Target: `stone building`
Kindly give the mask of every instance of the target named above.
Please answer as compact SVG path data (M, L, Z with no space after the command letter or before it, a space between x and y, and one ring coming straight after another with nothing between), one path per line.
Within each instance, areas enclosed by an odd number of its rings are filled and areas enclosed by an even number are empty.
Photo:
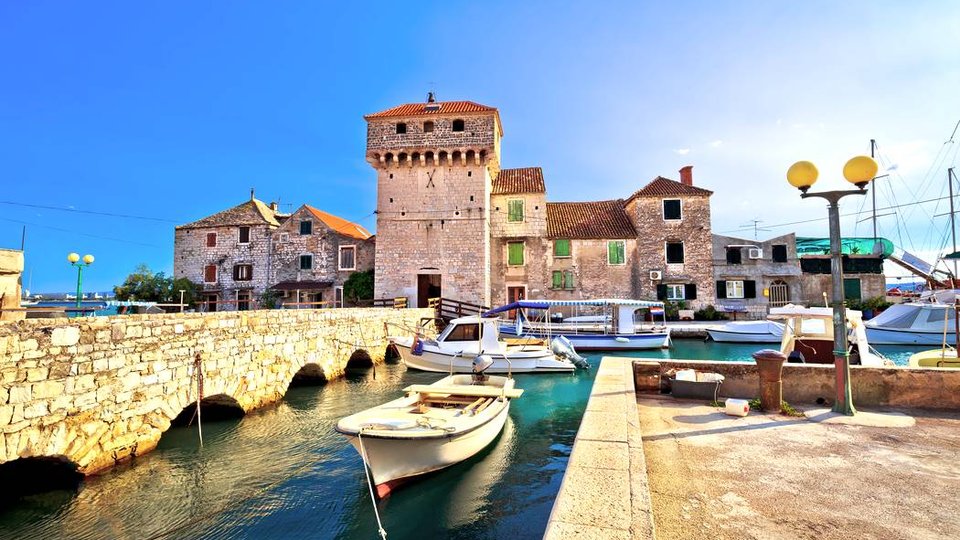
M374 240L370 233L361 226L310 206L303 205L286 219L274 232L271 285L271 289L280 293L284 303L297 303L343 306L343 284L355 271L373 268L374 252Z
M311 304L341 304L342 286L352 272L372 269L374 248L372 236L363 227L307 205L301 207L291 215L279 213L276 203L266 204L256 199L251 191L251 200L197 221L175 227L174 277L188 279L201 285L204 311L244 309L256 308L262 294L268 289L278 290L285 302Z
M25 312L19 311L21 298L21 282L24 265L24 254L22 250L0 249L0 320L19 320L25 318Z
M744 317L764 318L771 307L780 307L789 303L799 303L804 299L799 260L797 256L795 235L791 233L762 241L751 240L714 234L712 261L715 281L716 307L721 311L733 314L743 313Z
M541 168L500 169L500 142L503 134L497 109L467 101L436 102L431 95L425 103L406 104L364 117L368 123L366 160L377 170L378 192L377 210L376 297L404 296L417 306L425 306L428 298L440 296L486 305L505 303L518 298L653 298L657 296L686 301L694 308L713 301L709 191L693 186L692 167L683 168L680 182L659 177L625 200L549 203Z

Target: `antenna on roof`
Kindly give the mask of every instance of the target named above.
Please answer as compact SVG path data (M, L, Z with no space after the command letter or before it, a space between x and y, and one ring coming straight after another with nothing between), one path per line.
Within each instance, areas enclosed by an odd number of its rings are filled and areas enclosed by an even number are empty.
M255 196L255 190L252 186L250 189L250 199L253 200L255 199L254 194Z
M753 224L746 224L741 226L740 229L747 229L752 228L754 231L754 239L758 241L758 231L768 231L771 229L760 227L758 225L764 221L763 220L755 219L750 220Z
M429 91L428 94L427 99L427 103L436 103L435 94L433 91Z

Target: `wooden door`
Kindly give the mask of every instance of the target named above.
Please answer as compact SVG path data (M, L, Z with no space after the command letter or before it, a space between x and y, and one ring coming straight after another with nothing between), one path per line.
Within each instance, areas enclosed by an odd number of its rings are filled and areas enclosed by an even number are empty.
M526 298L526 286L507 286L507 302L512 303ZM515 310L511 310L508 314L509 319L514 319L516 315Z
M429 298L437 298L442 295L441 278L440 274L418 274L418 287L417 308L425 308L429 307Z

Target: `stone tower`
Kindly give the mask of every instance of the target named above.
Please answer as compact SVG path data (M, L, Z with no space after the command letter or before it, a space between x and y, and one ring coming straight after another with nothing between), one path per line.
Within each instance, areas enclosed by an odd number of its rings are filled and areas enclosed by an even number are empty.
M375 297L407 297L412 306L425 306L428 298L441 296L489 306L490 297L490 199L492 179L499 173L502 130L497 109L468 101L437 102L430 93L426 102L407 104L365 116L368 125L366 159L377 171L378 181Z

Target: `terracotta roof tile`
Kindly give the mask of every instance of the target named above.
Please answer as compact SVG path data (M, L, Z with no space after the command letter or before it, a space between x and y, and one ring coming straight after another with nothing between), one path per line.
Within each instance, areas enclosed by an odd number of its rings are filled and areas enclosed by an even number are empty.
M623 199L603 201L583 202L547 203L547 238L594 239L616 239L637 238L637 233L625 210Z
M530 193L545 193L545 186L541 167L530 167L528 168L506 169L501 170L492 185L492 194L496 195Z
M304 205L308 210L312 214L330 228L339 234L361 240L368 240L372 235L364 228L358 224L349 221L339 217L320 210L308 205Z
M483 105L470 101L449 101L445 102L426 103L426 102L406 104L382 111L364 116L365 119L396 117L444 114L471 113L486 112L497 112L496 108ZM431 106L428 110L428 105Z
M694 186L684 184L677 181L658 176L643 188L637 191L626 200L629 201L637 197L648 196L654 197L684 195L713 195L712 191Z
M190 223L177 226L176 229L184 229L247 225L267 225L271 227L276 227L280 225L278 218L286 217L273 211L268 205L256 199L251 199L234 207Z

